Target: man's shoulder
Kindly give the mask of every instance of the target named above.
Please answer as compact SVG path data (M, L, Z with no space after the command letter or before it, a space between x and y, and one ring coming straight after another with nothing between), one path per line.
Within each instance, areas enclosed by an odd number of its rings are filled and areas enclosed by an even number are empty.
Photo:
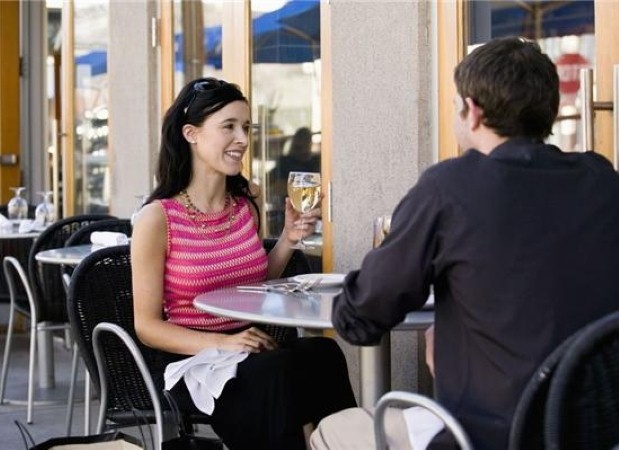
M458 156L446 159L434 164L424 171L424 176L431 178L438 179L445 177L451 177L456 174L462 172L469 173L481 160L481 154L474 150L469 150Z

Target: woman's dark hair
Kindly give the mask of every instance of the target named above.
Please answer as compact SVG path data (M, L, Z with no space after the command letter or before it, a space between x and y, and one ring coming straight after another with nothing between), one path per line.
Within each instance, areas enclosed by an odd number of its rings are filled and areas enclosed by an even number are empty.
M214 78L201 78L188 83L182 88L175 101L167 111L163 119L160 149L156 174L157 185L149 197L146 204L158 199L171 198L187 187L191 181L192 171L192 163L190 147L181 130L186 123L198 127L211 115L220 110L228 104L235 101L248 101L237 85ZM250 191L248 180L238 173L237 175L226 177L226 189L233 197L246 197L258 211L254 198Z
M543 53L537 43L514 37L492 40L476 49L464 58L456 68L454 78L458 94L464 99L470 97L483 111L482 123L503 137L524 136L542 140L551 134L553 124L558 113L560 97L559 88L559 80L556 67L547 55Z

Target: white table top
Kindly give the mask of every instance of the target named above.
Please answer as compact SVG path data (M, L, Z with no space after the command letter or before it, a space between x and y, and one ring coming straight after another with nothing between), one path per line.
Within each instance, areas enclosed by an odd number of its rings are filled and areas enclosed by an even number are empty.
M279 292L253 291L245 291L232 287L198 295L194 300L195 307L199 309L215 315L253 322L312 329L332 329L331 312L333 299L340 290L339 288L320 288L307 293L284 294ZM434 321L434 311L429 309L409 313L403 323L395 329L424 329L430 326Z
M37 237L42 232L38 231L35 231L20 233L15 229L0 228L0 239L23 239L27 238L32 239Z
M93 252L103 247L90 244L86 244L84 245L74 246L45 250L40 252L35 255L36 260L40 262L52 264L77 265L87 256Z

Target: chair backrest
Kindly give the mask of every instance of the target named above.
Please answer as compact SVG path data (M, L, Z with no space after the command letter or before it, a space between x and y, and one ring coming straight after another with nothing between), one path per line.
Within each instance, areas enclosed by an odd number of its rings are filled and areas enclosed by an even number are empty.
M59 220L48 226L35 240L30 250L28 260L28 273L34 298L37 303L40 321L67 322L66 301L66 294L62 279L62 269L61 265L43 264L39 263L35 257L40 251L63 247L70 236L79 229L95 221L114 218L114 216L98 214L89 214L85 215L78 215Z
M0 239L0 257L5 256L12 256L16 258L26 271L27 270L29 253L35 239L31 237L22 237L16 238ZM19 307L24 308L21 310L28 310L28 300L21 283L18 283L16 287L16 295L15 299ZM0 302L8 301L10 298L9 286L3 272L0 276Z
M71 330L81 355L98 392L100 388L100 382L94 354L92 335L97 324L105 322L117 325L124 329L137 344L141 352L147 357L153 351L141 344L135 333L134 324L132 281L130 250L128 245L102 248L90 254L77 266L72 276L69 291L68 308ZM108 409L130 412L133 407L145 410L152 409L152 404L146 386L137 381L142 378L138 367L130 363L132 358L130 352L124 352L117 346L114 352L108 351L105 356L105 363L107 370L113 373L112 378L115 382L109 387Z
M557 367L549 392L545 415L546 429L545 437L547 450L590 449L612 448L619 443L619 378L619 311L608 315L585 327L579 334L567 350Z
M104 428L105 419L107 415L107 403L110 388L116 383L116 370L118 366L117 358L122 358L125 371L127 365L136 366L141 375L141 380L144 384L151 399L156 427L156 439L155 448L160 448L163 438L163 415L159 395L154 382L137 343L126 330L116 324L101 322L95 326L92 338L95 358L98 369L99 378L101 386L101 395L99 413L96 432L101 433ZM108 361L115 361L115 365L109 366ZM128 355L132 356L130 360L126 360Z
M556 367L568 348L574 340L578 333L568 338L553 351L542 363L531 377L521 395L513 416L509 438L509 450L544 450L545 408L551 382L552 382Z
M76 231L70 236L66 242L66 246L73 246L87 244L91 244L90 237L91 233L97 231L105 231L125 233L129 238L132 233L132 227L129 219L109 219L107 220L100 220L89 224Z
M135 333L134 321L131 260L129 244L102 248L90 254L76 267L71 279L69 290L68 309L71 331L97 392L101 392L101 381L94 351L93 333L97 325L104 322L118 327L125 331L122 334L134 341L135 349L115 337L108 334L101 336L101 343L105 350L99 356L111 383L107 384L107 390L105 418L122 425L136 425L136 417L134 408L140 410L140 418L155 422L157 411L152 399L152 389L149 390L149 377L144 377L143 364L136 362L135 353L139 351L142 361L149 369L160 365L161 357L166 358L166 353L143 345ZM209 423L209 417L202 414L190 414L184 418L191 423Z
M295 249L290 259L281 276L282 277L290 277L301 274L310 273L311 271L311 267L308 258L301 250ZM268 254L272 250L278 239L268 238L263 240L263 245Z
M472 450L472 445L468 435L457 420L445 409L432 399L419 394L409 392L397 391L392 391L383 395L377 403L374 415L374 425L376 448L378 450L388 450L387 439L385 425L385 415L388 407L405 407L420 406L430 411L442 421L446 429L451 433L461 450Z

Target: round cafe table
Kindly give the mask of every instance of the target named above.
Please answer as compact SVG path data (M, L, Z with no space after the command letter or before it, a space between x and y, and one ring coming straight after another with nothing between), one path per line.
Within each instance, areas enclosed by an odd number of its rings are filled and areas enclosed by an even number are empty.
M214 315L233 318L239 320L299 328L311 332L332 329L331 312L333 299L340 290L338 286L314 289L309 292L304 292L289 294L273 291L244 289L240 287L221 289L198 295L194 300L195 307ZM374 407L381 395L390 390L391 369L390 364L391 358L389 333L387 333L379 345L360 347L360 363L361 407ZM424 330L434 323L434 312L433 307L418 311L410 312L396 330ZM290 279L270 280L267 284L275 284L293 281ZM260 283L250 286L261 286ZM432 305L433 299L428 301Z

